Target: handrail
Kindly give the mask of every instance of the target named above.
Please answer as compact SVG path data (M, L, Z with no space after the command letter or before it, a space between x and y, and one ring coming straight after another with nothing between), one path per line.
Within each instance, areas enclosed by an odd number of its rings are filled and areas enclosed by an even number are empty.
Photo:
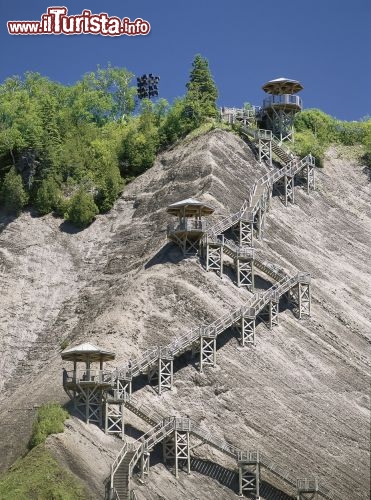
M128 450L128 443L124 443L124 444L116 457L114 461L111 465L111 490L113 487L113 477L118 468L122 461Z
M189 418L175 417L164 417L158 414L159 422L140 438L136 441L126 446L126 451L136 451L129 462L129 477L132 475L135 465L143 452L149 451L159 442L174 430L186 431L192 434L203 442L209 445L240 462L259 462L261 465L293 487L304 489L315 488L319 495L329 500L334 500L329 491L325 486L319 487L317 479L299 479L295 480L286 470L263 454L258 450L254 450L244 451L233 445L216 437L213 433L207 431ZM138 406L132 395L129 399L130 404L135 410L139 411L144 406ZM112 466L110 471L115 470L111 475L111 490L113 487L113 474L118 469ZM114 464L118 463L118 458L123 456L121 450L118 456L115 460Z
M204 219L196 219L188 218L180 222L178 221L170 221L167 226L167 233L169 234L173 232L182 231L200 231L205 232L208 226L208 221Z
M79 369L67 371L63 372L63 384L70 383L76 384L85 383L106 384L110 384L112 379L112 372L108 370L103 370L91 368L89 369Z
M302 108L302 100L299 96L290 94L284 94L280 95L272 95L268 97L263 100L263 109L265 109L273 106L277 104L279 105L286 104L300 106L298 107Z
M224 314L209 324L195 328L176 338L166 346L160 347L156 347L147 351L138 361L132 364L131 368L128 367L120 368L113 372L113 379L115 374L126 373L130 373L136 377L143 370L155 364L161 356L172 358L178 355L182 350L190 347L193 343L199 339L201 331L203 336L217 336L235 323L240 319L242 314L249 315L253 309L257 315L270 301L278 302L279 298L297 283L310 283L310 273L306 273L300 272L290 278L281 271L282 276L280 280L266 291L261 293L256 294L248 300L246 304Z

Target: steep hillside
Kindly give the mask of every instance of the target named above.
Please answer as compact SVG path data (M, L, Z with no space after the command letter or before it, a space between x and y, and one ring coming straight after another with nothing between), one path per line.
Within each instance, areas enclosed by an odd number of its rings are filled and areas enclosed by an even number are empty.
M177 249L166 243L166 205L187 197L200 197L215 204L217 217L238 209L254 181L265 172L246 145L229 132L215 131L179 145L159 157L154 167L128 186L115 208L81 233L51 217L35 218L27 213L3 226L0 249L2 290L1 349L4 353L0 367L0 376L3 384L0 438L5 452L0 459L4 468L23 450L34 406L51 399L67 400L61 386L60 344L67 339L70 344L86 340L116 351L118 365L152 345L161 345L192 327L211 321L251 297L248 291L237 289L227 276L222 280L212 273L206 273L196 257L184 259ZM257 344L254 349L240 348L236 338L226 333L217 354L218 366L200 375L192 365L178 367L174 376L175 388L160 397L147 385L135 392L139 399L148 401L165 415L187 414L223 439L246 449L259 448L298 477L316 475L330 487L340 500L365 500L368 492L368 432L369 404L367 396L370 268L369 245L371 234L369 203L370 184L356 161L337 156L336 150L332 150L317 177L318 190L309 196L300 188L296 188L296 204L285 208L276 196L267 218L263 242L258 245L260 253L290 272L301 270L312 273L313 306L311 319L299 321L287 310L280 313L280 325L270 332L260 325L257 330ZM214 460L212 450L194 450L200 457L199 470L190 477L181 474L181 498L216 498L218 483L201 475L201 460ZM139 487L144 498L173 498L175 480L159 462L151 470L153 485ZM72 439L62 436L53 442L55 453L61 457L71 456ZM91 463L91 472L78 475L84 479L94 473L102 481L109 471L108 463L98 470ZM218 493L220 498L233 498L232 490L225 487ZM216 462L222 467L231 468L235 465L218 456ZM77 423L68 431L82 441ZM267 492L266 498L285 498L278 493ZM18 437L17 426L22 424L24 432ZM273 478L266 477L274 486L281 487ZM92 444L86 447L87 457L91 452ZM133 425L142 426L132 418Z

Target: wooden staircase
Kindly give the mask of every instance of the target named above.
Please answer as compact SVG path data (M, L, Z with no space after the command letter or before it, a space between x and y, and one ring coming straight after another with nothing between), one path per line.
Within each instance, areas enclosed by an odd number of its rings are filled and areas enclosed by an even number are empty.
M127 451L124 456L113 476L113 485L119 500L131 500L129 482L130 481L129 474L129 467L135 453L135 451Z
M285 148L273 137L271 142L272 152L285 164L286 164L292 161L295 157L294 155Z
M188 418L164 417L157 413L158 422L143 436L138 440L130 445L130 450L126 443L116 459L116 469L112 474L111 481L116 491L118 500L131 500L130 491L130 480L133 474L134 467L140 458L142 453L150 451L160 442L175 430L180 429L186 430L198 440L221 452L229 457L234 459L238 462L247 457L255 457L255 460L259 462L261 466L276 476L290 486L290 489L297 490L298 480L294 479L290 473L272 460L257 450L244 451L231 444L216 437L215 434L207 431ZM147 423L146 413L150 407L144 405L140 405L131 397L125 406L136 415L142 417ZM304 480L305 482L316 482L316 490L319 496L327 500L336 500L330 493L326 487L318 487L316 480Z

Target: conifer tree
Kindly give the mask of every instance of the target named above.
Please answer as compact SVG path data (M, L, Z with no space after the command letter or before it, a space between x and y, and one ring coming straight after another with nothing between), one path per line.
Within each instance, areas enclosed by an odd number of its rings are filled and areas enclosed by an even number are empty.
M24 188L22 179L20 175L16 171L14 167L12 167L9 172L5 175L3 184L1 189L0 196L1 203L5 208L8 212L14 212L18 214L21 210L26 204L28 200L28 196Z
M218 91L210 72L208 60L199 54L197 54L194 59L190 75L190 79L186 86L188 91L186 97L187 105L190 106L195 113L199 113L201 120L206 117L216 117L218 113L216 102L218 95Z
M79 227L85 227L91 223L99 212L98 208L95 203L91 194L87 193L83 190L79 190L72 198L70 204L67 215L68 220L74 224Z
M37 192L36 199L36 206L40 214L44 215L51 212L57 208L61 197L61 192L57 183L52 177L43 180Z

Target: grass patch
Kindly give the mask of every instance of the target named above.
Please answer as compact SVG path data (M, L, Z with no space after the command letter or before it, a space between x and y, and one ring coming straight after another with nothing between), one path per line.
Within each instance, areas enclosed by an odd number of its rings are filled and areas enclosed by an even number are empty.
M41 444L32 449L25 457L17 460L9 470L0 479L0 500L86 500L89 496L84 486L79 479L65 468L61 466L58 462L46 448L44 444Z
M231 131L233 131L232 127L228 124L222 122L218 120L211 120L211 119L203 123L198 127L186 135L185 139L181 142L188 143L193 139L199 137L208 133L209 131L217 129Z
M39 408L36 419L33 424L31 437L28 444L29 450L40 444L45 442L46 437L51 434L60 433L64 431L64 422L69 416L68 412L61 407L58 403L47 403Z

